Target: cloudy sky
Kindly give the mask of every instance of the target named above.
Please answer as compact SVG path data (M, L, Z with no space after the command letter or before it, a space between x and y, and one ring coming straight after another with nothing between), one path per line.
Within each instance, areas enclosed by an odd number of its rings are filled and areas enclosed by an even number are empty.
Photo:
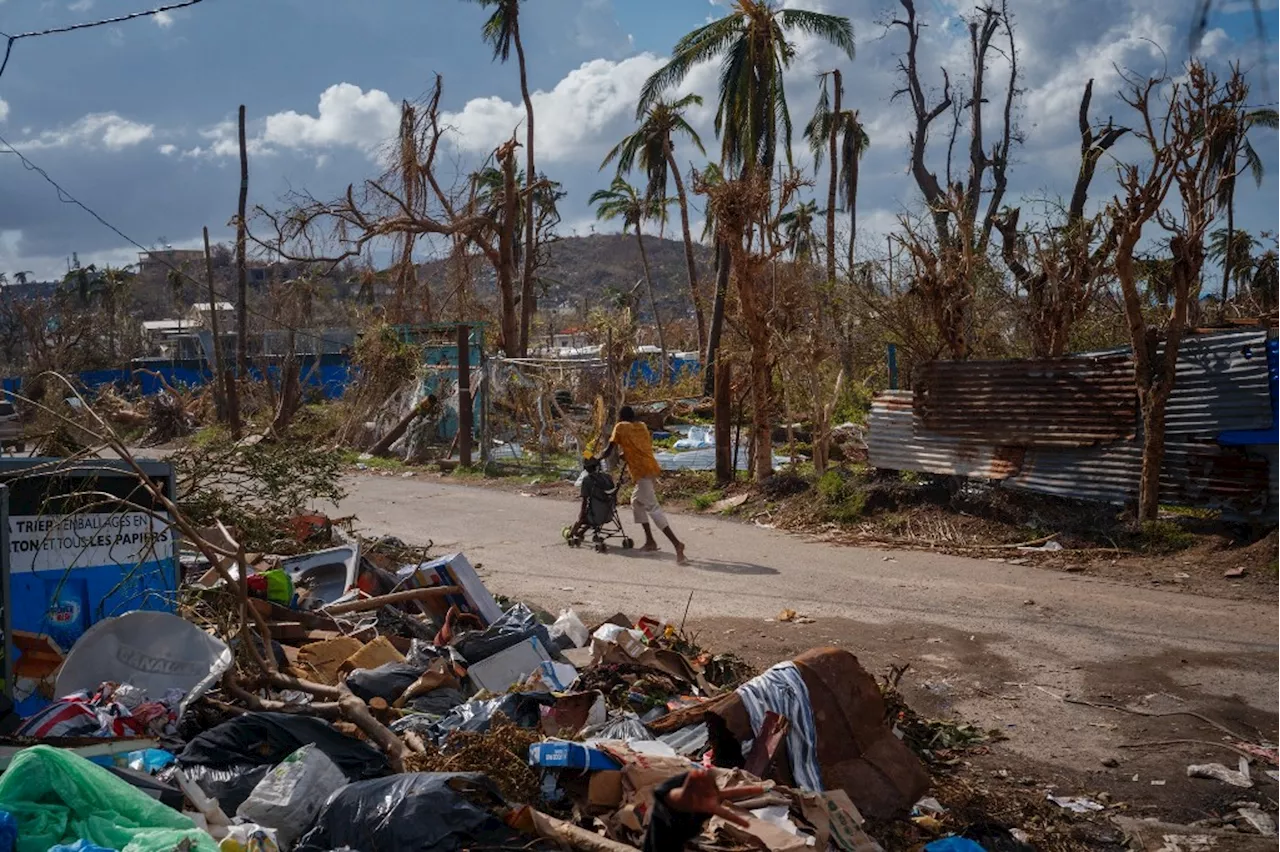
M398 126L398 102L422 96L436 71L444 75L444 106L457 133L449 168L467 168L508 136L523 118L516 69L493 62L479 35L485 12L462 0L206 0L191 8L122 24L17 42L0 84L0 136L131 239L146 245L195 246L205 224L216 239L227 239L238 190L234 119L238 103L248 106L251 153L251 203L272 207L291 188L326 196L377 172L378 149ZM706 0L527 0L521 19L537 119L539 167L567 189L563 233L588 233L595 226L586 196L608 182L597 170L603 154L631 128L637 91L682 34L724 12L723 4ZM1190 20L1200 0L1008 0L1016 25L1023 90L1017 119L1027 143L1015 151L1009 202L1069 194L1078 163L1076 111L1085 81L1095 78L1094 117L1128 119L1115 93L1121 82L1117 67L1145 73L1176 67L1188 56ZM860 110L873 143L862 168L860 215L869 243L891 228L898 213L918 208L918 194L906 170L909 105L889 99L897 86L895 63L905 35L884 25L897 0L787 0L787 5L845 13L854 24L858 57L851 63L803 36L787 84L798 133L816 100L815 73L841 64L849 100ZM60 200L57 191L0 145L0 271L32 270L40 277L61 276L73 251L85 262L131 263L137 250L82 210ZM1250 72L1253 103L1276 102L1276 0L1259 0L1268 44L1260 40L1251 0L1218 0L1200 53L1217 66L1239 59ZM0 0L0 33L18 33L147 9L147 0ZM963 17L973 10L972 0L916 0L927 26L919 57L935 84L939 65L960 76L968 61ZM1269 171L1263 186L1241 185L1237 224L1254 232L1277 229L1277 139L1265 129L1252 138ZM704 65L685 86L707 96L707 106L693 117L711 154L717 150L711 129L716 67ZM1094 181L1095 199L1113 191L1113 165ZM997 85L1007 77L1007 64L996 56L989 77ZM676 152L682 160L700 165L706 160L687 144ZM1132 147L1118 146L1117 157L1137 156ZM797 136L797 161L809 161Z

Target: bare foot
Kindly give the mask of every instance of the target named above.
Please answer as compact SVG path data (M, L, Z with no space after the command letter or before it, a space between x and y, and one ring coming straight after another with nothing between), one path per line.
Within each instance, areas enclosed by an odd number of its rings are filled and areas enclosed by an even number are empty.
M659 547L657 543L652 541L644 544L641 549L642 552L655 552L659 550Z
M677 564L682 565L688 564L688 561L685 555L685 547L682 543L676 546L676 560Z

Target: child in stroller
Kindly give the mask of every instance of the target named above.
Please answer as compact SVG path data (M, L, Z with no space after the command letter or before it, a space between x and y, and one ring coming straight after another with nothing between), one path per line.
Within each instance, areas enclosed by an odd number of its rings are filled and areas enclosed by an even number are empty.
M613 538L621 538L620 544L625 550L634 547L634 542L623 530L617 511L617 494L620 483L615 483L612 477L601 469L601 461L587 454L584 458L583 470L577 481L580 490L581 504L578 520L570 527L564 527L563 535L570 547L580 547L589 531L595 551L602 553L608 551L607 540Z

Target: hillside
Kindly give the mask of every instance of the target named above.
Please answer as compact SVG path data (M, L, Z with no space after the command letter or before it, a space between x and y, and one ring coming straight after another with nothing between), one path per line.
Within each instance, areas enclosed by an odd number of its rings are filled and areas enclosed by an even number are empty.
M539 298L539 308L546 309L563 305L580 311L584 303L590 309L610 301L617 293L629 291L643 276L643 268L635 235L596 234L582 237L566 237L549 246L551 262L542 272L547 282L547 295ZM645 236L645 247L653 278L655 297L665 321L691 315L683 241ZM713 287L714 253L708 246L694 245L701 291L708 300ZM436 286L443 284L445 268L444 261L433 261L422 268L422 275ZM649 320L649 307L642 290L641 319ZM480 284L482 292L493 286L492 272L485 269L488 286Z

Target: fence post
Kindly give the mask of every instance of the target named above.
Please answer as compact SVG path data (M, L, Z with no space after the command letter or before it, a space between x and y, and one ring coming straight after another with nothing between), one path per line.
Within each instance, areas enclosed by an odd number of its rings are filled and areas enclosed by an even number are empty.
M460 464L464 467L469 467L472 463L473 415L470 382L470 327L460 323L457 327L458 413L458 440Z
M897 358L897 347L895 343L887 343L887 360L889 379L889 389L893 390L897 390L899 380Z

